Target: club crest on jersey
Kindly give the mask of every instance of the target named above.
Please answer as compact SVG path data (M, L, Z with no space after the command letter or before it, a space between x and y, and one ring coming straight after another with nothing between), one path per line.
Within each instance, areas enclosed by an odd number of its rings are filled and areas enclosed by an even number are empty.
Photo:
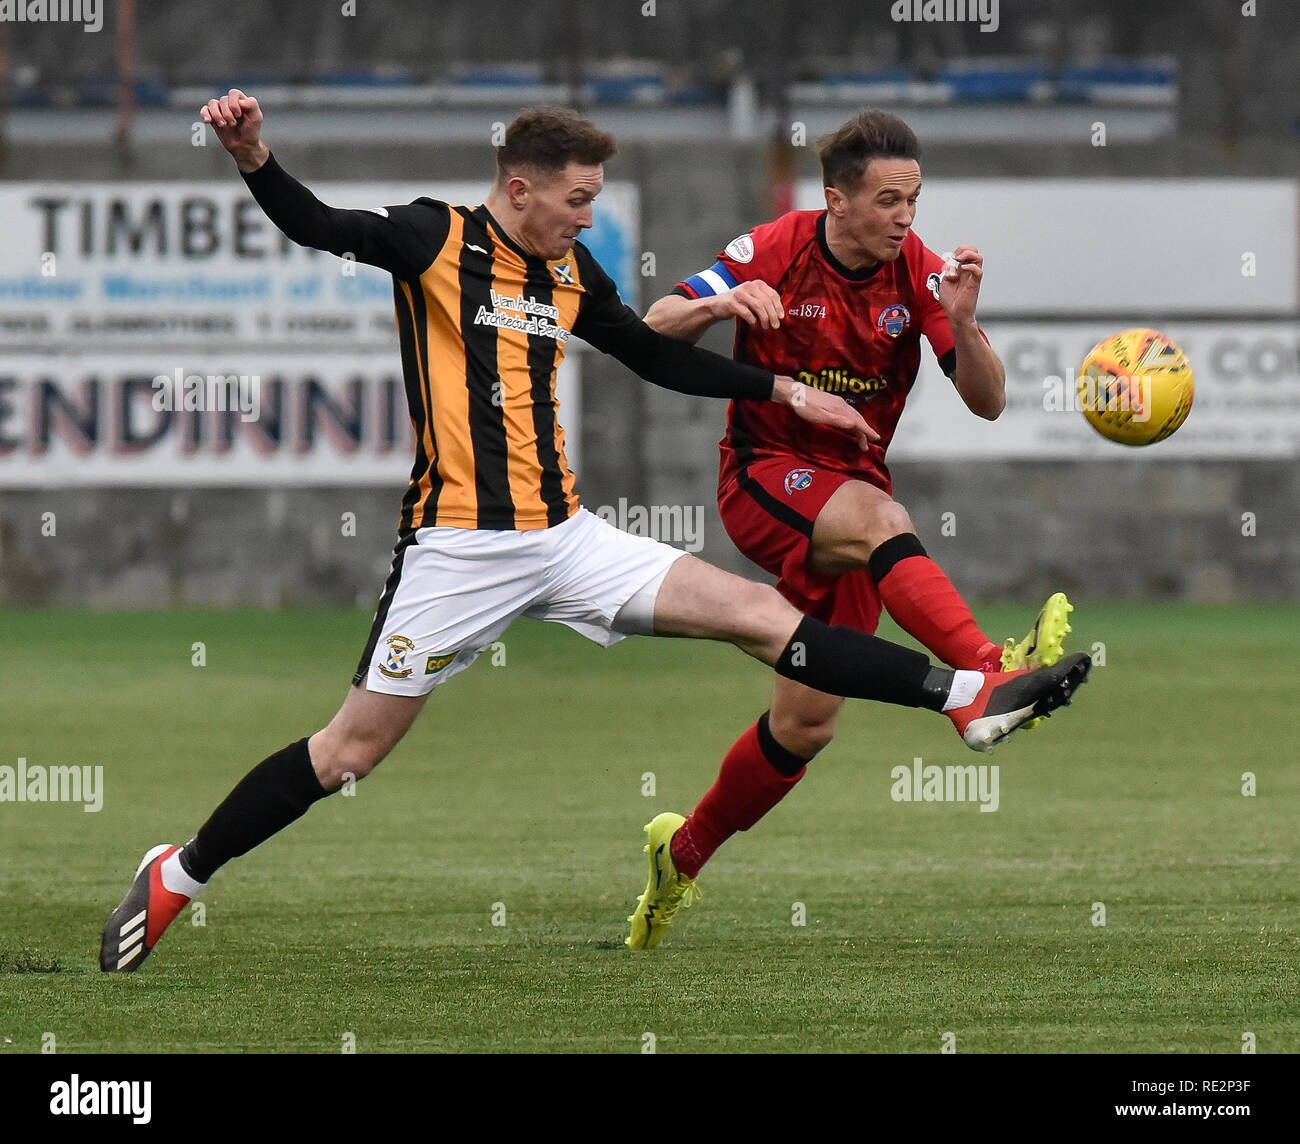
M455 658L458 653L454 651L445 655L433 656L429 656L426 663L425 675L435 674L446 668Z
M751 235L747 233L736 238L725 247L725 253L734 261L740 263L749 263L752 259L755 252Z
M572 265L566 264L552 266L552 269L558 281L562 284L569 285L573 285L572 269Z
M385 663L378 665L381 672L390 678L404 678L411 675L412 669L406 665L407 654L414 649L414 643L406 637L395 635L389 637L386 641L389 648Z
M787 473L784 480L784 488L788 495L809 488L812 482L814 470L805 468L796 468Z
M876 323L878 330L882 330L893 338L899 337L907 328L910 324L910 313L906 307L899 303L895 303L885 308L881 313Z

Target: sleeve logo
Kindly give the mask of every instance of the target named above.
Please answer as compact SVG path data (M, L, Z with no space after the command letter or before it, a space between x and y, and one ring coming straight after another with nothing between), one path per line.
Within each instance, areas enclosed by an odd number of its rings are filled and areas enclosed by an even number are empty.
M929 289L936 301L940 301L940 290L941 278L940 273L936 271L929 274L926 280L926 287Z
M754 248L751 234L747 233L736 238L725 247L724 253L734 261L740 263L747 263L752 260L754 253Z

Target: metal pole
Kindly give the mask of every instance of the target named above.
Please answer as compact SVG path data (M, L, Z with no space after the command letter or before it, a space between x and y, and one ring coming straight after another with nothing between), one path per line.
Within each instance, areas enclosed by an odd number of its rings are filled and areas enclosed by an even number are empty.
M7 119L11 100L9 54L9 32L8 23L0 23L0 171L5 168L7 159Z
M135 0L118 0L116 5L115 52L117 79L117 118L115 139L120 165L127 166L130 162L130 140L135 98L136 51L135 32L136 18Z

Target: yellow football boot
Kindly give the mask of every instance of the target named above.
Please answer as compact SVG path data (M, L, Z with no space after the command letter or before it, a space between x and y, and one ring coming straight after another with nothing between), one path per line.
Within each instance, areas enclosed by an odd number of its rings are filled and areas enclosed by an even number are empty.
M1049 597L1024 640L1017 643L1012 636L1008 638L1002 653L1001 666L1003 671L1012 671L1027 668L1031 670L1055 665L1064 653L1064 638L1072 630L1067 618L1074 609L1064 593L1058 592ZM1040 717L1025 723L1023 729L1032 729L1044 720Z
M649 841L642 851L648 856L649 877L646 889L638 901L635 913L626 919L631 923L631 932L625 943L631 949L649 949L658 946L679 908L688 907L700 899L701 895L695 880L677 872L671 857L671 839L685 821L684 817L675 813L667 812L656 816L644 829Z

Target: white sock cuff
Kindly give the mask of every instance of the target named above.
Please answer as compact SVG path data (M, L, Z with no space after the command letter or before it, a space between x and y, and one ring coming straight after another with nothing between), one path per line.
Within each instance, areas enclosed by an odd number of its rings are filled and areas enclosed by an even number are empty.
M984 683L985 678L984 673L972 670L958 669L955 673L954 679L947 699L942 709L943 712L966 706L974 700Z
M162 884L169 892L193 898L199 895L206 887L206 883L198 882L186 873L180 862L180 851L179 849L162 862L160 873Z

